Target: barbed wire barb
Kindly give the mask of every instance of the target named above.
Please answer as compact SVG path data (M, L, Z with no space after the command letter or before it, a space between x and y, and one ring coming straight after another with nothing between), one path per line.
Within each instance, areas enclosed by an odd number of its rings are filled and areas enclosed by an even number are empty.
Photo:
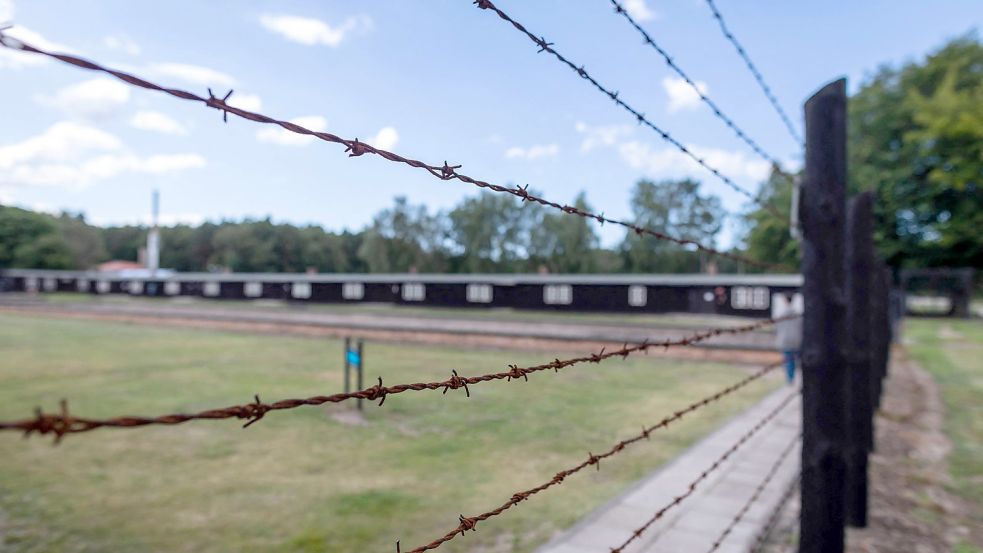
M727 26L722 15L715 5L714 0L706 0L708 5L724 36L735 48L770 103L776 111L790 134L803 149L805 144L801 136L795 128L791 120L782 107L761 73L751 59L749 55Z
M541 51L545 51L589 82L599 91L609 98L617 105L631 114L639 123L655 131L660 137L714 176L727 186L768 211L780 219L784 220L785 216L772 206L763 202L758 195L743 187L714 167L667 131L655 124L642 113L627 103L611 90L603 85L585 70L584 66L578 66L561 54L542 38L535 35L524 26L494 4L489 0L483 0L480 4L476 3L480 9L491 11L504 21L510 24L517 30L526 36L533 42L541 47Z
M180 99L201 103L210 108L222 111L225 116L231 114L257 123L275 125L291 132L316 138L323 141L343 145L350 157L358 157L367 153L377 155L389 161L403 164L426 171L433 176L442 180L455 179L493 192L510 194L521 199L570 214L612 224L674 244L762 269L795 271L792 267L758 261L745 256L720 250L691 239L677 237L625 221L602 216L589 211L571 207L536 195L528 191L528 184L523 187L508 187L480 180L460 173L447 164L437 165L406 157L373 146L358 139L346 139L327 132L315 131L294 123L253 112L229 104L211 94L206 98L187 91L164 87L128 73L105 67L91 61L68 54L53 53L13 38L0 31L0 45L11 49L43 55L80 68L105 73L134 86L167 94ZM716 169L710 168L712 172L725 179ZM686 150L696 160L695 155Z
M671 414L651 426L643 428L641 432L617 443L603 453L599 454L588 453L588 458L575 466L558 472L548 481L533 488L512 494L506 502L496 508L472 517L461 517L457 526L439 538L412 550L407 553L420 553L438 548L443 544L463 534L467 530L473 530L478 523L499 515L531 496L564 482L568 477L581 471L590 466L599 466L601 460L611 457L623 451L630 445L646 439L652 431L665 428L687 415L744 387L767 374L782 364L775 363L766 366L736 383ZM791 395L781 406L754 428L758 429L777 414L790 400Z

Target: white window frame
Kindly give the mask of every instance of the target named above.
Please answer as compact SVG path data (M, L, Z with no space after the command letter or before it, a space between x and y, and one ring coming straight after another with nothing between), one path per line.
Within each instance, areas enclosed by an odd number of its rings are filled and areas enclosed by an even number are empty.
M401 287L401 296L404 301L423 301L426 296L426 286L422 283L404 283Z
M181 283L177 281L165 281L164 284L164 294L170 296L179 295L181 291Z
M96 283L96 292L100 294L105 294L111 292L111 282L107 280L98 280Z
M628 288L628 304L633 307L642 307L647 305L647 287L643 285L630 285Z
M768 287L760 286L733 286L730 291L731 307L735 309L746 310L766 310L770 308L770 292Z
M362 300L364 297L364 284L359 282L346 282L342 284L342 297L346 300Z
M137 280L133 280L128 283L127 290L131 295L142 295L144 286L144 282Z
M78 292L88 292L90 288L90 283L88 279L81 278L76 281L76 288Z
M262 297L263 293L263 282L245 282L243 286L243 292L245 297L255 298Z
M57 290L57 279L49 277L44 279L42 284L43 284L44 291L48 292L52 292Z
M466 291L466 298L469 303L492 303L494 293L492 284L472 283L474 284L467 284Z
M25 291L32 292L38 291L39 287L39 280L37 277L29 276L24 278L24 285Z
M543 289L543 302L548 305L568 305L572 303L572 286L568 284L554 284L552 285L545 285Z
M312 292L312 287L310 282L294 282L291 286L291 296L295 299L310 299Z
M211 297L217 297L221 295L221 283L217 281L207 281L203 283L202 292L204 296Z

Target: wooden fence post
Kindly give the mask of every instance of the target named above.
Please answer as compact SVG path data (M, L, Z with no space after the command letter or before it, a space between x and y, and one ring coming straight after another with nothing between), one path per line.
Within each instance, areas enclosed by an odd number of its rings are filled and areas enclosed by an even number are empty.
M842 553L844 549L844 489L846 474L844 451L846 432L846 365L843 352L846 322L844 264L844 247L847 167L846 162L846 80L840 79L825 86L805 103L806 135L805 177L800 209L803 237L803 294L805 302L802 351L803 371L803 433L799 553Z
M847 379L848 419L846 452L847 476L845 495L847 523L855 527L865 527L867 523L868 489L868 456L872 434L873 415L872 402L873 358L871 354L872 301L871 296L880 274L879 268L874 257L872 238L872 194L864 191L851 199L848 208L846 265L847 273L847 322L848 336L847 351L848 373Z

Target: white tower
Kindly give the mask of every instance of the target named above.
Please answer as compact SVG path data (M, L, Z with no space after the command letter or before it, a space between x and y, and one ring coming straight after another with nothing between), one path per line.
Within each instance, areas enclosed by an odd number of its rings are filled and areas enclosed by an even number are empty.
M146 249L147 253L146 263L151 275L155 275L159 267L160 243L160 237L158 225L159 205L159 191L154 189L152 199L152 218L151 227L148 233Z

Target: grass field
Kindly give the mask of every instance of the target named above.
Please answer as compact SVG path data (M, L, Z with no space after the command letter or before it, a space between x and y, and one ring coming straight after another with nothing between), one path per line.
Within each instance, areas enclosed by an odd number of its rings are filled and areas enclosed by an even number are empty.
M945 430L954 447L950 460L950 469L952 477L952 491L973 501L983 514L983 413L983 322L970 320L922 319L908 319L904 331L912 357L931 373L941 389L946 409Z
M0 550L15 552L66 551L392 551L398 538L406 551L455 527L459 513L474 514L498 505L519 489L530 487L684 405L741 379L747 371L731 366L665 361L654 355L570 368L559 374L539 373L526 382L495 382L472 386L470 400L462 392L412 392L388 398L383 408L368 404L364 421L356 426L339 416L353 406L311 407L272 414L244 431L238 421L200 421L172 427L98 431L69 437L57 447L47 438L0 434ZM0 315L0 420L24 418L39 404L51 409L64 396L77 416L141 415L197 410L249 401L256 392L266 401L341 390L341 345L336 341L7 315ZM584 471L445 546L447 551L530 551L778 385L777 374L692 415L604 463L600 471ZM453 368L468 376L545 360L541 354L428 347L367 344L366 377L382 376L388 384L447 378Z

